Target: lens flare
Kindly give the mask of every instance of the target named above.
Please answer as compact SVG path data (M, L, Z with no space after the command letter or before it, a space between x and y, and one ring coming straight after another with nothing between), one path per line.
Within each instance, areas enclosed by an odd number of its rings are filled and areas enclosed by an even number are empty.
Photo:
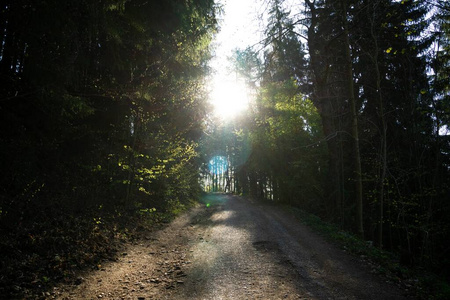
M209 168L210 173L218 175L222 174L226 172L228 168L228 161L226 157L224 156L214 156L209 162L208 166Z

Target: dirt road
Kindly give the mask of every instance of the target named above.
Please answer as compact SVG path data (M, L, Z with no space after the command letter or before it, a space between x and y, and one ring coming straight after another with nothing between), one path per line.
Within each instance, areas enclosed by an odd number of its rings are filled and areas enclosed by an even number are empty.
M80 284L74 287L60 287L48 298L65 299L244 299L407 299L396 286L371 273L369 268L356 258L329 244L293 218L280 210L271 206L261 205L236 196L222 195L210 195L205 200L205 205L198 207L179 217L163 230L150 234L138 244L130 246L118 261L105 264L99 270L85 276Z

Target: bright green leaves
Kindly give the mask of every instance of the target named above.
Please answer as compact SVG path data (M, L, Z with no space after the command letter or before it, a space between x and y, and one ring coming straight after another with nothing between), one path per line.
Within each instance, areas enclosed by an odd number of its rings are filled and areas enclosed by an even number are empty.
M111 3L106 5L106 11L121 11L123 12L125 8L125 3L126 5L127 0L115 0L110 2L113 2Z
M261 102L264 108L263 111L268 112L264 117L270 126L268 129L275 139L280 139L283 135L287 135L291 139L295 139L312 131L312 127L315 127L314 132L317 132L320 126L317 122L318 116L316 109L312 104L310 100L306 99L303 95L297 93L297 87L294 80L290 80L283 82L275 82L266 84L262 90L261 98ZM274 140L273 144L279 143Z
M92 168L93 173L94 172L101 172L102 170L102 166L100 165L98 165Z
M140 209L140 213L143 214L150 214L156 212L156 208L147 208L145 209Z

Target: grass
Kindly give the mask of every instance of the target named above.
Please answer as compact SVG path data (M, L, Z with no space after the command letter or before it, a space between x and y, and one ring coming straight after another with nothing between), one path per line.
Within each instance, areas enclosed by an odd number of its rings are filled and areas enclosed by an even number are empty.
M374 272L387 277L390 281L400 285L406 290L414 292L415 296L420 299L428 299L437 300L450 299L450 284L444 279L435 274L428 272L423 269L414 269L403 266L399 262L398 255L378 248L373 246L371 241L366 241L351 233L340 229L336 225L323 221L319 217L292 206L284 206L283 209L294 215L300 221L322 236L327 240L339 246L347 252L360 257L372 266Z

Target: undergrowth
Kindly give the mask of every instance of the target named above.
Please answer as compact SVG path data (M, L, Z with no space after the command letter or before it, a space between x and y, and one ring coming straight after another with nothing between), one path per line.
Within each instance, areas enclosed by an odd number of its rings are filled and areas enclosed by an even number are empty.
M102 262L116 260L127 243L143 238L150 231L160 228L170 221L178 214L192 206L194 202L187 201L187 203L174 202L164 209L144 208L139 208L132 210L119 209L111 210L105 210L100 207L93 208L76 213L56 207L41 208L18 222L14 226L5 222L0 222L0 251L2 255L0 262L0 299L46 299L50 290L58 284L80 284L79 274L86 271L102 268Z
M335 225L324 221L317 216L291 206L284 206L285 210L290 212L300 221L321 235L326 239L338 245L346 252L359 256L361 260L365 261L371 266L373 271L388 278L392 282L396 283L409 292L413 292L416 297L420 299L426 299L439 300L450 299L450 284L444 279L422 268L412 268L401 265L397 254L374 247L371 241L366 241L351 233L341 230Z

